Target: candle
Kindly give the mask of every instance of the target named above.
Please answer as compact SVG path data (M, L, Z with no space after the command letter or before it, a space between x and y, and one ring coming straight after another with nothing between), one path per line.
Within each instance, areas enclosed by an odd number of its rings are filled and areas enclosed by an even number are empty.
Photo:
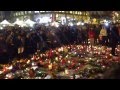
M67 74L68 76L69 73L67 69L65 69L65 74Z
M98 55L100 55L100 52L98 52Z
M67 62L70 63L70 61Z
M91 60L93 58L88 58Z
M40 54L41 57L44 55Z
M65 57L68 58L68 55Z
M70 47L67 48L70 49Z
M14 66L11 66L7 68L7 69L11 70L13 67Z
M34 58L31 58L31 60L34 60Z
M56 57L55 60L58 61L58 57Z
M52 62L49 66L48 64L48 69L51 70L52 68Z
M28 65L30 62L30 60L28 60L27 63Z
M0 74L4 73L2 72L4 71L0 71Z
M58 51L59 53L61 50L61 48L59 48Z
M36 65L34 64L36 63L32 62L32 66Z
M61 47L61 51L63 51L63 47Z

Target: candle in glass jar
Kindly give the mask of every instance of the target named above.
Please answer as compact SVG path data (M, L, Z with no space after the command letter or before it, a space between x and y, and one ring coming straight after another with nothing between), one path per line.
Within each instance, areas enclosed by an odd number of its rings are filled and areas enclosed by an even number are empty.
M58 57L56 57L55 60L58 61Z
M31 58L31 60L34 60L34 58Z
M40 54L41 57L44 55Z
M67 69L65 69L65 74L67 74L68 76L69 73Z
M68 55L66 55L66 58L68 58Z
M63 51L63 47L61 47L61 51Z
M49 66L48 64L48 69L51 70L52 68L52 62Z
M70 61L67 62L70 63Z

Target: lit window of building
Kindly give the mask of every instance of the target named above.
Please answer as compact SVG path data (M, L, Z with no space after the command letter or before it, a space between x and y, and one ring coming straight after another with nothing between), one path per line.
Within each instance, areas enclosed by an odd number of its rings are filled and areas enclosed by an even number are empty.
M77 11L75 11L75 14L77 14Z
M86 15L85 11L84 14L85 15Z
M56 17L58 17L58 14L56 14Z
M29 15L31 12L32 11L28 11Z
M18 13L16 13L16 16L18 16Z
M44 11L39 11L42 12L46 12Z
M82 13L83 12L79 12L81 16Z
M14 16L16 16L16 13L14 13Z
M24 15L24 12L22 10L21 15Z
M34 11L35 13L39 13L39 11Z
M70 15L71 14L74 12L70 11Z
M75 11L73 11L72 14L75 14Z
M27 11L25 11L25 14L27 14Z
M19 15L21 15L20 11L18 14Z

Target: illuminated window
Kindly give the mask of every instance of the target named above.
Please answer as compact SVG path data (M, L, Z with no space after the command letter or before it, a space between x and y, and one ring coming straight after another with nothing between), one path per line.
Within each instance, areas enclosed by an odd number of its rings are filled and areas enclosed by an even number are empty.
M52 14L49 16L52 17Z
M21 12L21 15L24 15L24 12Z
M20 11L18 14L19 15L21 15Z
M73 11L72 14L75 14L75 11Z
M77 14L77 11L74 13Z
M79 12L81 16L82 13L83 12Z
M63 12L65 11L60 11Z
M73 12L74 11L70 11L71 15Z
M27 14L27 11L25 11L25 14Z
M42 12L46 12L44 11L39 11Z
M28 13L31 13L31 11L28 11Z
M34 11L35 13L39 13L39 11Z
M16 16L18 16L18 13L16 13Z
M58 17L58 14L56 14L56 17Z
M85 11L84 14L85 15L86 15Z
M14 13L13 16L16 16L16 13Z

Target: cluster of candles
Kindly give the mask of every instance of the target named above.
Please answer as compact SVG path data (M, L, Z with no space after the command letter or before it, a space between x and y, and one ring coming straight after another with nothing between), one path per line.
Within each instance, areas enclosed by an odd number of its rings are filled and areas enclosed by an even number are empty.
M44 72L45 70L46 75L47 75L51 74L48 72L54 73L57 75L61 72L65 73L63 74L71 77L69 69L70 70L72 70L74 74L79 75L78 72L80 71L84 71L85 67L85 66L90 65L90 62L93 61L95 66L99 67L99 65L101 69L104 68L110 67L108 63L106 67L105 64L106 62L109 63L113 61L113 60L119 62L120 57L115 58L114 59L110 53L111 49L112 48L97 46L93 46L92 48L89 46L83 45L85 46L79 45L67 45L69 46L65 46L58 48L57 48L53 50L52 49L43 53L37 52L29 59L24 59L26 60L21 59L20 61L17 60L12 62L11 64L3 65L1 67L0 73L1 77L0 78L11 79L16 77L14 76L22 75L22 78L25 79L35 78L40 79L42 78L43 80L45 77L44 75L43 79L41 76L35 76L35 73L39 71L39 72L43 71L41 69L42 67ZM120 47L119 45L116 49L116 53L119 54L120 54ZM90 68L89 66L88 69ZM94 65L93 67L95 67ZM52 74L51 75L52 77Z

